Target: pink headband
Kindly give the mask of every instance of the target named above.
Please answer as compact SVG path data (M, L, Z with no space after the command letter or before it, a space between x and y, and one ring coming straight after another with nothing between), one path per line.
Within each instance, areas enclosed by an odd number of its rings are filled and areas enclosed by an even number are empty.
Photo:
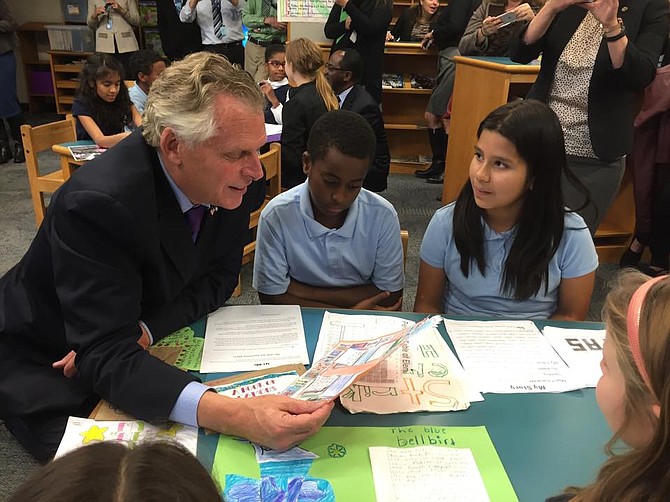
M639 328L641 309L648 292L654 284L668 277L669 276L665 275L651 279L640 286L633 295L629 304L627 315L627 327L630 349L637 368L642 378L649 390L653 392L648 374L645 367L640 348L639 337Z

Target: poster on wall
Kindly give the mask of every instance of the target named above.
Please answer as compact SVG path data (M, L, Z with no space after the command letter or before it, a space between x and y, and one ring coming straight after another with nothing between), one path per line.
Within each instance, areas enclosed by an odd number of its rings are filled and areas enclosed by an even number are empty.
M279 0L277 4L277 11L279 22L296 22L319 23L324 23L327 19L332 7L335 3L334 0Z

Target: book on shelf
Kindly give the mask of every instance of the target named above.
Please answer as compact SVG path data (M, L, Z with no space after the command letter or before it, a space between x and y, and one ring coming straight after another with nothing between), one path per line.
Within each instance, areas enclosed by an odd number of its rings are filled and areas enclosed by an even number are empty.
M404 84L403 75L398 73L399 74L393 73L386 73L382 75L382 88L390 89L395 88L403 88Z
M433 89L435 86L435 78L425 74L410 74L410 86L415 89Z

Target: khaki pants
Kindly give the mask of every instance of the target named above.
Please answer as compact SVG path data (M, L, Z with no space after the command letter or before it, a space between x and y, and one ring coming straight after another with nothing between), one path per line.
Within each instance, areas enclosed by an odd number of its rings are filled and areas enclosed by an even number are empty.
M265 63L265 47L256 44L249 40L248 39L245 49L245 54L244 69L253 77L256 83L266 79L268 77Z

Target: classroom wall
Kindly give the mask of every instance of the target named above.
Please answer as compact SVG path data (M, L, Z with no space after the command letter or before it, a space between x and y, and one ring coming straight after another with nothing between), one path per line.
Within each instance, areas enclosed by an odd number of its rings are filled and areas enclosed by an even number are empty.
M62 24L63 20L60 1L54 0L7 0L8 5L19 25L26 22L41 22L58 24ZM17 77L17 88L19 101L23 103L27 103L27 88L23 72L19 51L16 51L18 60Z

